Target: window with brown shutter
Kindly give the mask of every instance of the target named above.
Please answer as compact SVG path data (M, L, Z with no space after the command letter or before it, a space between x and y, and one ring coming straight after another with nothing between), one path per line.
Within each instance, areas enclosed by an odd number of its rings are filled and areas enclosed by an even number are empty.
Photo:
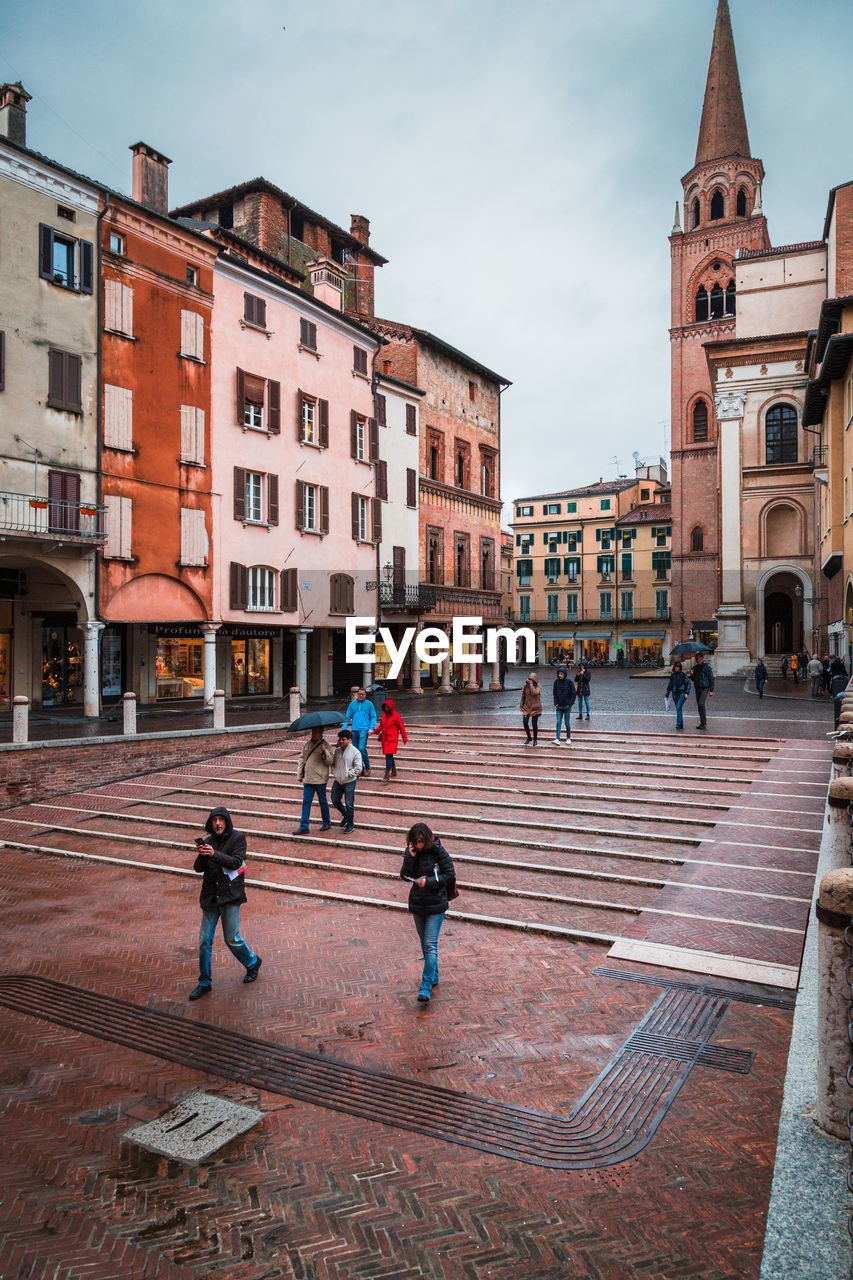
M329 532L329 488L321 485L318 489L319 496L320 516L320 531L323 535Z
M383 426L387 426L387 403L385 395L377 394L375 398L376 420L379 425Z
M377 498L371 499L372 511L372 541L377 544L381 541L382 535L382 510L381 501Z
M300 322L300 345L312 351L317 351L317 328L316 324L301 317Z
M369 461L374 462L379 458L379 444L378 425L376 419L370 418L367 424L367 429L369 433Z
M78 412L82 410L81 386L81 375L82 361L81 356L51 348L48 353L49 359L49 374L47 404L51 407L67 411Z
M244 322L262 328L266 328L266 303L264 299L248 293L244 293Z
M417 504L417 480L416 471L411 468L407 468L406 474L407 484L407 493L406 502L409 507L415 507Z
M354 610L354 579L346 573L332 573L330 577L330 613L343 614L352 614Z
M360 495L353 492L351 495L351 516L352 522L351 531L353 540L359 541L360 537Z
M295 612L297 608L297 568L282 569L281 576L281 612Z
M280 383L270 379L267 384L269 409L268 429L271 434L280 434Z
M296 485L295 510L295 523L296 529L300 531L304 529L304 482L297 480Z
M377 460L375 464L376 472L376 483L377 497L381 500L388 501L387 462L384 460Z
M267 478L267 498L268 502L267 523L271 526L277 526L279 522L279 476L274 474L269 474Z
M359 415L353 410L351 410L351 420L350 424L351 430L351 437L350 441L351 451L351 458L358 459L358 433Z
M0 331L0 391L5 390L5 355L6 349L5 332Z
M322 399L318 401L318 414L319 418L318 431L318 443L321 448L328 448L329 444L329 405L327 400Z
M237 366L236 371L236 420L238 425L243 426L245 417L245 372Z
M367 351L357 346L353 346L353 369L355 373L367 376L367 364L368 358Z
M244 521L246 517L246 469L235 467L233 475L233 516L236 521Z
M408 434L413 435L417 434L416 406L412 404L406 404L406 430Z
M248 567L231 561L230 570L230 608L237 610L245 610L248 602Z
M49 505L48 520L50 532L78 533L80 526L80 500L81 480L79 474L56 471L48 471L48 497Z

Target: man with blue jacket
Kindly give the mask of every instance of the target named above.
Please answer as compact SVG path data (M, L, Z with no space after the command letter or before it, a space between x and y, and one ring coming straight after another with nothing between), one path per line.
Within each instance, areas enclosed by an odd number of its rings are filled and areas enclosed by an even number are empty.
M358 689L356 697L349 705L346 710L343 728L352 728L353 744L361 754L365 777L370 775L370 764L367 748L368 735L375 728L377 721L376 711L372 702L366 698L366 691L363 687Z

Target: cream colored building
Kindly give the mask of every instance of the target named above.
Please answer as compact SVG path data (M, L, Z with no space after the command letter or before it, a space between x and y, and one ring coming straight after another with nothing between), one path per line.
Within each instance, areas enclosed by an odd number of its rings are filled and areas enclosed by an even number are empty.
M515 625L532 625L538 636L540 661L549 662L561 656L629 663L654 662L671 648L671 509L666 467L662 460L655 466L637 466L634 479L625 478L565 491L514 500L514 567L513 610Z
M0 706L23 694L36 706L80 705L90 717L99 713L96 554L105 537L104 514L98 503L98 215L102 200L98 187L25 147L27 95L20 85L0 85L0 338Z

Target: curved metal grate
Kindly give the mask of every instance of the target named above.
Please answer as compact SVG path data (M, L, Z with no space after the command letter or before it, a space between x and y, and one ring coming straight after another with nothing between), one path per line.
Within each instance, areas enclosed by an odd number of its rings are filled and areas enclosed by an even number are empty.
M165 1060L311 1104L515 1160L565 1171L620 1163L644 1150L695 1065L721 1066L720 1055L740 1051L710 1051L708 1044L729 1004L700 988L664 992L629 1038L567 1116L543 1114L384 1073L214 1027L34 975L11 975L0 978L0 1005ZM753 1055L743 1053L737 1070L748 1071Z

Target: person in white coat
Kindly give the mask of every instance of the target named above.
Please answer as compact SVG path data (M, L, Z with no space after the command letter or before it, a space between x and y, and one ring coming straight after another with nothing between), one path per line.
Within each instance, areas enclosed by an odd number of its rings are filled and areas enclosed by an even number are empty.
M351 730L343 728L339 731L332 769L333 779L331 794L331 804L343 814L341 825L345 833L352 832L354 825L354 799L357 780L362 771L362 754L353 744Z

